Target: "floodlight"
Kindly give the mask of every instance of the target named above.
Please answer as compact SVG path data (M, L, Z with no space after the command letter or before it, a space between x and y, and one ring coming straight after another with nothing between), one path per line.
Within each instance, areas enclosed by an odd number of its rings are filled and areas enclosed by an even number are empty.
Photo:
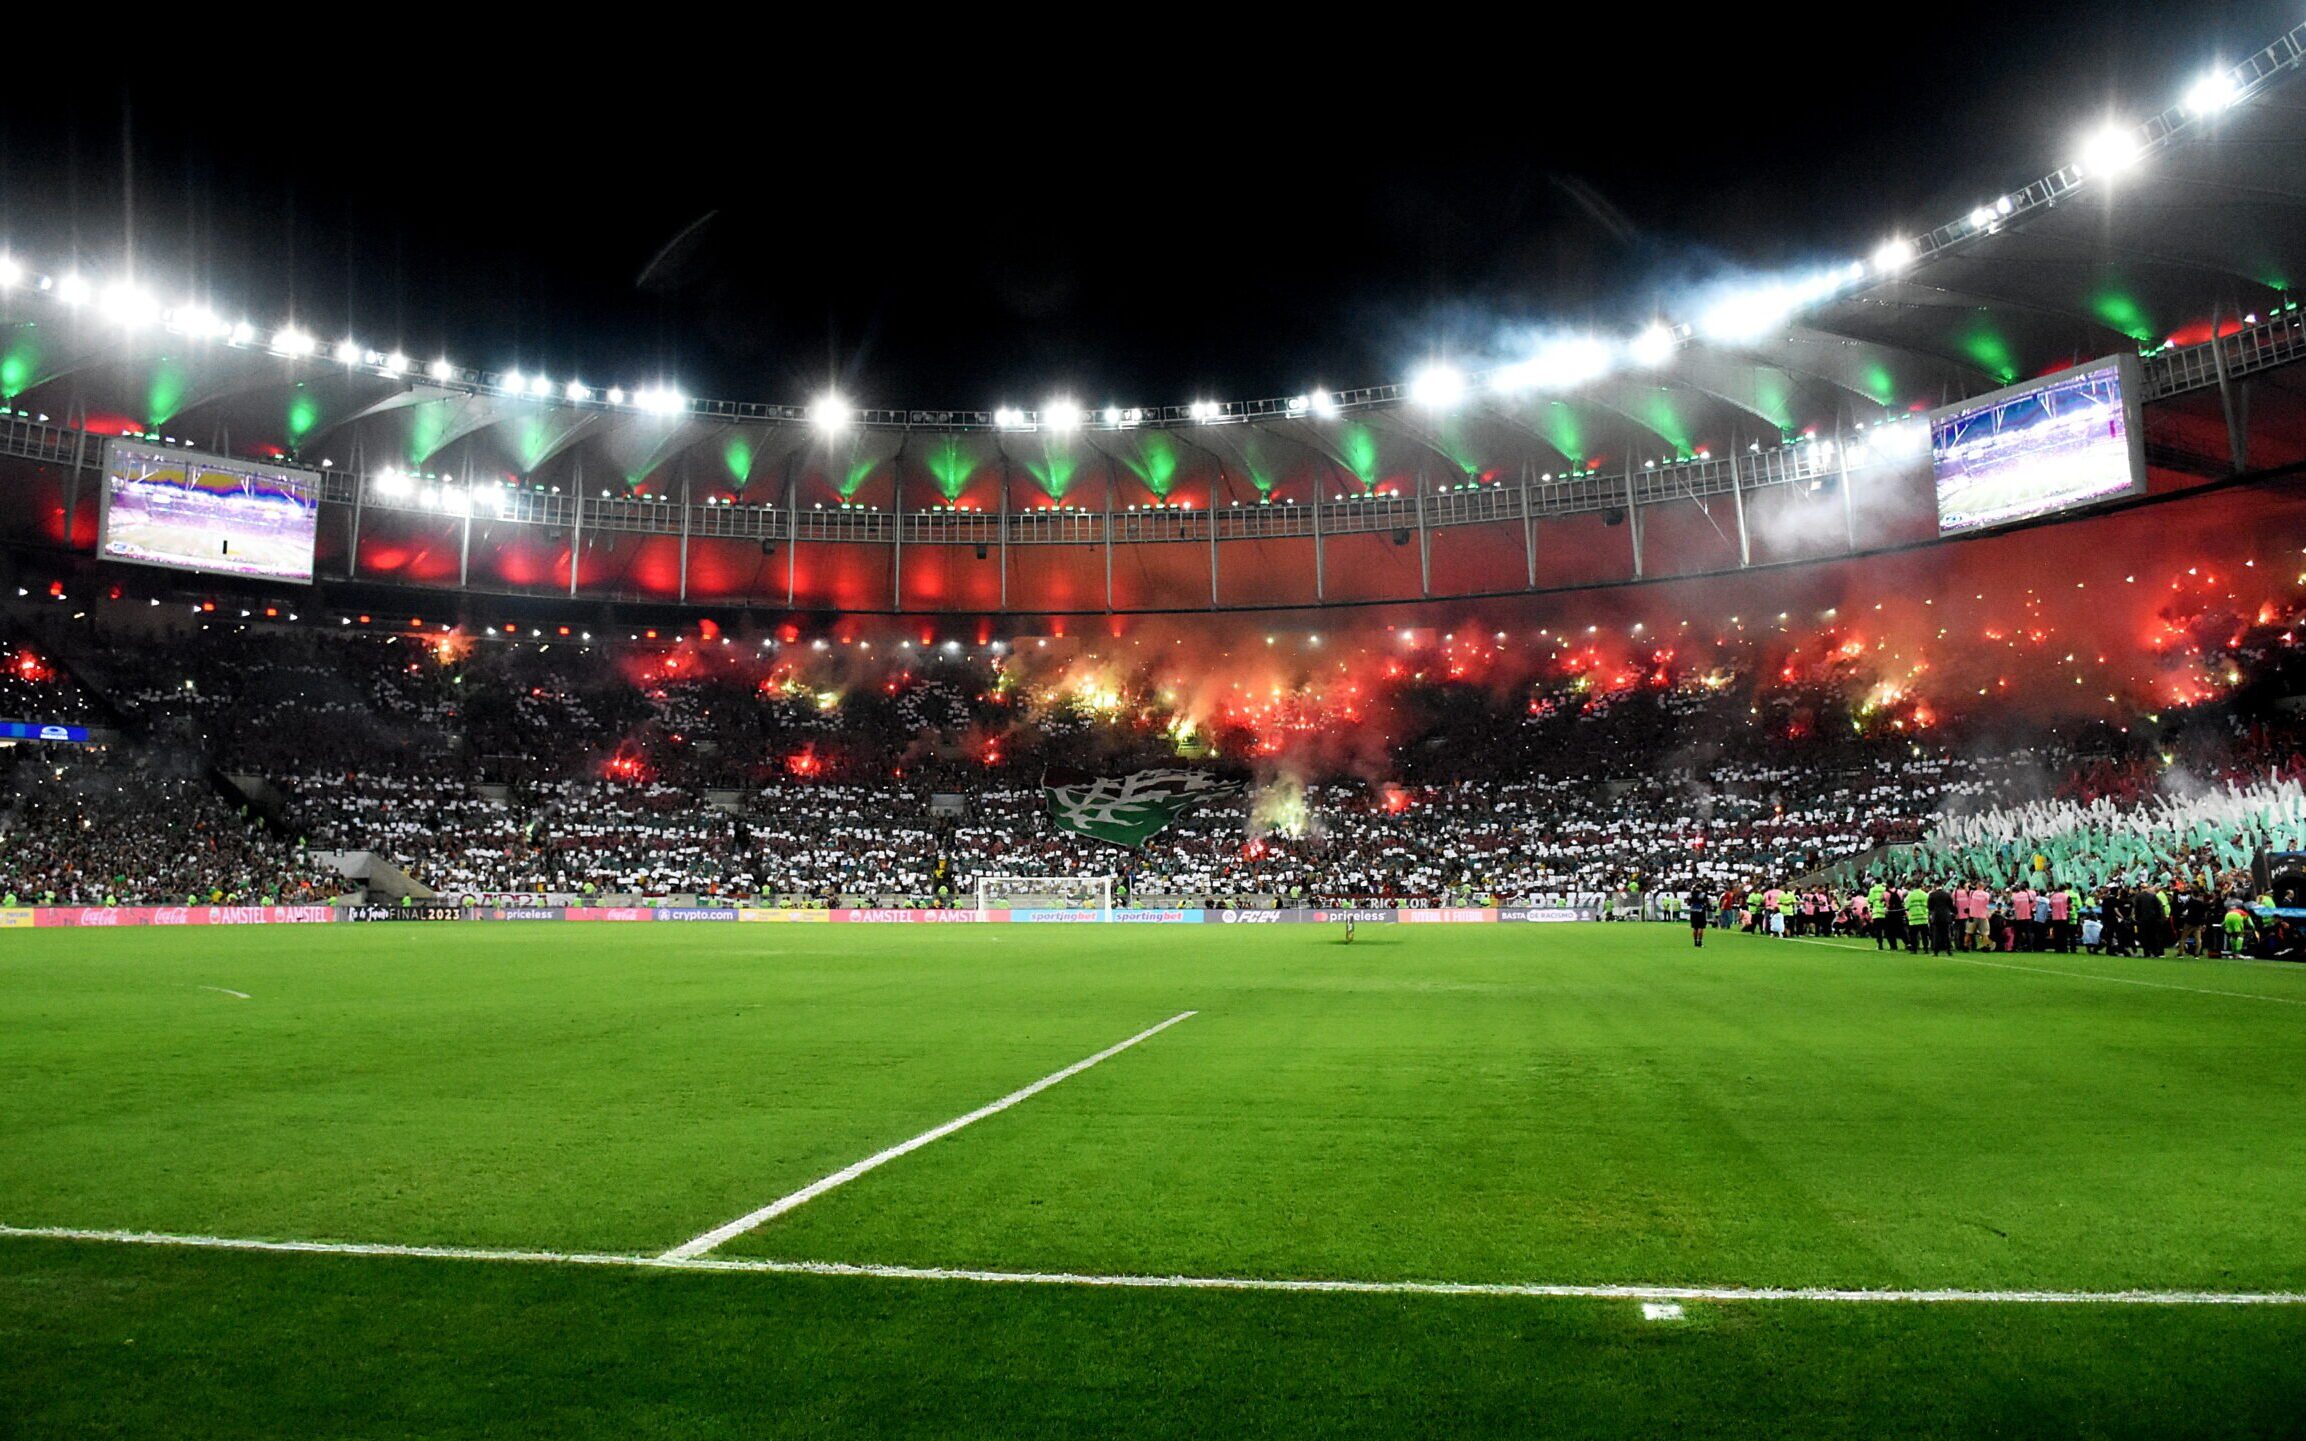
M1574 388L1607 372L1611 362L1606 347L1592 337L1573 337L1548 343L1529 359L1498 371L1492 378L1493 388L1508 393L1538 388L1557 390Z
M347 366L357 365L362 357L362 349L354 340L346 339L334 346L333 357L337 363Z
M75 272L64 276L56 282L54 292L58 300L70 307L86 303L93 295L91 283L84 277Z
M565 399L571 402L582 403L590 401L592 397L591 389L575 379L565 385L563 392Z
M2086 174L2110 177L2128 169L2141 158L2142 151L2135 127L2109 125L2086 138L2081 146L2080 163Z
M1418 372L1409 383L1409 395L1414 402L1427 408L1439 410L1451 408L1463 400L1466 389L1466 377L1456 367L1438 362Z
M1337 403L1333 394L1322 388L1316 388L1309 393L1307 398L1310 409L1315 416L1324 418L1333 417L1337 412Z
M553 384L546 376L541 373L531 378L528 388L530 396L538 398L544 398L550 396L553 392Z
M811 404L808 411L809 420L819 429L829 434L840 432L848 426L852 417L852 409L840 395L834 392L826 392Z
M147 293L127 283L118 283L106 288L99 300L99 311L107 319L123 327L132 327L156 321L159 317L159 304Z
M396 351L384 357L381 368L388 374L396 376L406 372L410 365L409 359L404 353Z
M997 428L1008 430L1021 428L1025 423L1023 413L1014 407L999 407L994 413L994 423Z
M24 271L20 263L5 255L0 255L0 289L12 288L23 281Z
M1069 432L1079 428L1083 419L1081 407L1073 400L1060 398L1047 402L1042 411L1042 420L1052 431Z
M314 337L291 326L278 329L271 338L271 348L282 355L301 357L312 355L318 347Z
M432 362L428 368L428 374L435 381L446 382L456 374L455 368L447 358L441 357Z
M1710 338L1733 343L1757 340L1782 322L1796 306L1785 288L1777 285L1765 285L1749 291L1733 293L1718 301L1698 319L1698 328Z
M1911 240L1900 237L1884 241L1872 254L1872 266L1876 273L1883 275L1895 274L1903 270L1915 260L1917 252Z
M1188 405L1188 415L1193 421L1206 423L1217 418L1221 409L1217 402L1206 400L1196 400Z
M2213 115L2227 109L2240 99L2241 88L2230 71L2222 68L2204 74L2188 89L2182 103L2187 111L2197 116Z
M1647 326L1632 339L1628 347L1631 357L1637 364L1647 368L1662 366L1671 360L1679 345L1675 331L1660 320Z

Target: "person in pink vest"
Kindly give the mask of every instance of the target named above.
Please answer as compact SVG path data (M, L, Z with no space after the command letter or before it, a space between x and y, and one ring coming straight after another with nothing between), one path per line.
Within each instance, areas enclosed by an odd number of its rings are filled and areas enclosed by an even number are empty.
M2009 912L2014 940L2012 949L2026 951L2037 949L2032 934L2033 894L2027 883L2021 881L2009 894Z
M1963 949L1967 951L1982 950L1989 948L1989 931L1993 898L1984 885L1974 879L1964 893L1967 899L1967 918L1964 925Z
M2071 893L2065 886L2054 886L2048 893L2049 932L2047 948L2071 953L2072 920Z

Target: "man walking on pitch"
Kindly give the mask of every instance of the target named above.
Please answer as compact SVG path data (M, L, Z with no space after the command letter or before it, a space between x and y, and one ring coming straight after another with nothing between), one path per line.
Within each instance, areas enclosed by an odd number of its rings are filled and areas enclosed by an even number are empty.
M1713 904L1713 900L1701 882L1694 883L1686 899L1687 909L1693 935L1694 948L1703 948L1709 912Z

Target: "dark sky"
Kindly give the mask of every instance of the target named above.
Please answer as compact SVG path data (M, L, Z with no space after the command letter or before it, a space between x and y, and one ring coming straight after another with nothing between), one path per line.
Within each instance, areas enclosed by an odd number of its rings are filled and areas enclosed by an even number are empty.
M1488 360L1501 333L1526 324L1633 326L1708 273L1861 257L1885 234L1923 230L2060 164L2094 120L2160 109L2213 59L2238 60L2297 18L2281 3L1945 4L1851 8L1834 23L1739 6L1740 21L1674 18L1668 6L1594 6L1614 19L1406 10L1378 25L1317 8L1268 24L1221 11L1154 14L1123 28L972 17L924 28L884 9L847 32L768 29L648 37L645 15L485 45L426 19L402 51L362 30L298 65L279 46L324 38L290 31L125 73L84 51L0 88L0 245L41 266L69 257L109 278L128 264L166 300L206 285L221 311L429 357L636 385L663 376L702 396L803 401L832 381L862 405L937 406L1247 398L1400 378L1436 348Z

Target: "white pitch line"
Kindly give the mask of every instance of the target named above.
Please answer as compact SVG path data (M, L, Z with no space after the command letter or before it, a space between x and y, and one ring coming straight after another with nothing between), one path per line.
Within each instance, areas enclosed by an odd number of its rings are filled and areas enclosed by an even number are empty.
M2298 1006L2306 1004L2304 999L2190 986L2094 973L1984 960L1965 955L1937 955L1929 959L2001 969L2100 981L2137 986ZM1797 942L1856 952L1863 952L1864 946L1806 937L1792 937ZM1895 954L1886 950L1881 954Z
M22 1227L0 1224L0 1237L253 1252L662 1270L1125 1289L1621 1300L1660 1302L1718 1302L1779 1301L1868 1304L2122 1305L2253 1307L2306 1306L2306 1292L1975 1290L1952 1288L1877 1289L1824 1287L1438 1282L1046 1272L626 1253L572 1252L377 1243L278 1240L58 1227Z
M773 1202L704 1233L662 1254L665 1261L689 1260L716 1249L720 1245L900 1157L1017 1104L1148 1039L1198 1013L1190 1009L986 1105L843 1168Z
M231 989L216 986L200 985L199 989L218 993L244 1000L251 999L250 994Z

